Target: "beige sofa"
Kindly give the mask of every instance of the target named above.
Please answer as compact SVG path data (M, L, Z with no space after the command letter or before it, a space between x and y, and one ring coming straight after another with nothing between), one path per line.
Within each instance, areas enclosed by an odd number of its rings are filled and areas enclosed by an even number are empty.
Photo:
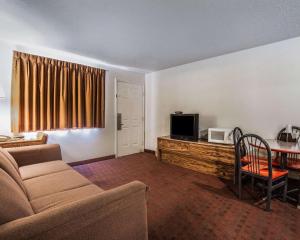
M62 161L61 152L59 145L53 144L6 149L0 149L0 240L39 239L70 239L74 240L111 239L122 240L147 239L146 186L138 180L113 189L105 191L93 184Z

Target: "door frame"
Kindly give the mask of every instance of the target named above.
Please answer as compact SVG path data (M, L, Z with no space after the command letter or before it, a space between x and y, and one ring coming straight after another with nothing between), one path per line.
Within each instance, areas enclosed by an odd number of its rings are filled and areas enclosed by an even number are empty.
M118 148L118 136L117 123L118 103L118 99L117 95L118 91L118 83L121 82L136 85L140 86L142 90L142 136L143 134L142 138L141 151L145 149L145 86L144 82L140 84L137 83L133 81L127 81L118 79L118 77L115 77L114 80L114 104L114 115L115 125L115 155L117 159L119 157Z

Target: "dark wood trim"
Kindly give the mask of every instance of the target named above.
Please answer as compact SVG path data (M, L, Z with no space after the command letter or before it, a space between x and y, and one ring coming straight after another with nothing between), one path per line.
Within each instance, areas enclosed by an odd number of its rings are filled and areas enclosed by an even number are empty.
M115 155L110 155L102 157L91 159L85 160L74 162L67 163L71 166L76 166L80 165L87 164L91 163L105 160L112 159L116 157Z
M153 150L148 149L144 149L144 152L154 154L155 156L155 151Z

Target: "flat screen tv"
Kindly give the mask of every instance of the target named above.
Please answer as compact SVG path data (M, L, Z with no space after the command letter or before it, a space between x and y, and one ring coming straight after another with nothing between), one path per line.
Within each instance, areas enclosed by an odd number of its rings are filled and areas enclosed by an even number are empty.
M198 140L199 134L198 127L199 129L199 114L171 114L170 117L170 134L171 138L178 139L186 140L190 140L194 141Z

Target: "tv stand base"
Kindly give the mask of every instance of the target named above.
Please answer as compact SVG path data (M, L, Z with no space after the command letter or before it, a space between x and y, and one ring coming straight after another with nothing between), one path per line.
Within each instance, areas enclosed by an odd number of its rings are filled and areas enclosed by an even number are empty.
M203 140L195 141L197 142L173 139L169 137L159 137L157 141L158 141L158 159L161 161L196 171L203 173L208 174L227 179L232 179L234 171L235 151L233 145L227 145L223 144L211 143Z

